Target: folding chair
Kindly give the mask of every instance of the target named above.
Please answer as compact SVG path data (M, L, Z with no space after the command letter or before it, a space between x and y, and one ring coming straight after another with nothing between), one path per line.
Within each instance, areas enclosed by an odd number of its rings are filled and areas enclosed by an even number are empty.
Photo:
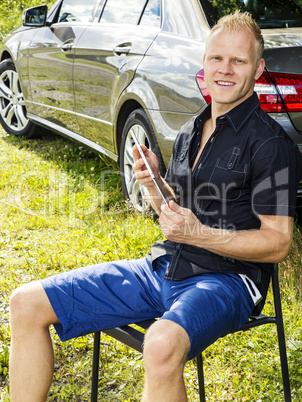
M288 367L282 311L280 293L278 274L278 265L274 264L272 275L272 286L275 312L275 316L266 316L262 314L258 316L252 316L249 320L239 331L246 331L252 328L265 324L276 324L277 328L282 377L283 379L284 401L291 402L291 398ZM144 330L141 331L137 328L133 328L130 326L119 327L103 331L106 334L120 341L138 351L142 351L142 346L144 339L144 331L156 320L150 320L141 322L135 324ZM98 386L99 359L100 347L100 332L95 332L94 336L93 365L91 395L91 402L97 402ZM205 392L202 353L197 358L197 364L200 402L206 402Z

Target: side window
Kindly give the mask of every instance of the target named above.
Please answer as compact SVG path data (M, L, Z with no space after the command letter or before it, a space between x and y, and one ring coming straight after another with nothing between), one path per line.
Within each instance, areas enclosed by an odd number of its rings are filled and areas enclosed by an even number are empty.
M62 3L59 15L58 22L87 22L91 20L96 0L63 0Z
M142 16L140 23L140 25L151 26L160 28L161 23L160 12L160 0L149 0L147 5Z
M100 22L104 22L124 24L138 24L141 14L147 0L107 0L105 7L101 16Z

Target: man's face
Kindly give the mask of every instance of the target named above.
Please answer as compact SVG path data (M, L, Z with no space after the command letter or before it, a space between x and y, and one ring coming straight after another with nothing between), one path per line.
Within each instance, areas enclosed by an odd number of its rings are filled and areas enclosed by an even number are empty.
M255 81L261 76L264 66L264 59L257 63L256 42L252 35L247 31L232 31L230 32L219 30L212 34L209 40L204 58L205 81L208 89L212 97L212 103L218 107L220 112L225 113L239 104L252 95L254 88Z

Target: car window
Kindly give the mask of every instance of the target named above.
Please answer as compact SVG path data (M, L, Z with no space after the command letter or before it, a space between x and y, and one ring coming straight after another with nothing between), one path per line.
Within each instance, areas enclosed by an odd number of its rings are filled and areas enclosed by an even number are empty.
M93 13L96 0L63 0L62 3L58 19L58 22L87 22L91 20Z
M146 0L107 0L105 7L101 16L100 22L106 22L124 24L138 24L140 17L146 3Z
M157 27L160 27L161 20L160 19L160 0L149 0L145 8L144 12L142 16L139 24L142 25Z
M233 0L232 2L224 1L200 0L200 2L207 18L209 25L213 26L218 19L224 15L229 14L237 9L250 12L258 24L262 29L267 28L279 28L302 27L302 0Z

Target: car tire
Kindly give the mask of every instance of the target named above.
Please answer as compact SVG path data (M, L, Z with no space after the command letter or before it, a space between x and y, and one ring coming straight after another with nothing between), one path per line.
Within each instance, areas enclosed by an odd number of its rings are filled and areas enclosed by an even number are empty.
M138 183L134 176L132 168L133 162L132 150L134 145L134 141L131 134L133 129L140 144L143 144L154 152L158 159L159 163L159 169L162 176L165 172L165 167L153 129L147 115L143 109L136 109L128 116L123 129L120 148L120 160L119 158L123 192L125 196L136 209L140 212L145 212L150 210L150 204L148 200L146 188Z
M23 136L27 138L32 138L36 135L38 126L28 120L27 115L24 98L19 79L19 77L12 59L6 59L0 63L0 123L4 129L8 134L12 134L16 136Z

